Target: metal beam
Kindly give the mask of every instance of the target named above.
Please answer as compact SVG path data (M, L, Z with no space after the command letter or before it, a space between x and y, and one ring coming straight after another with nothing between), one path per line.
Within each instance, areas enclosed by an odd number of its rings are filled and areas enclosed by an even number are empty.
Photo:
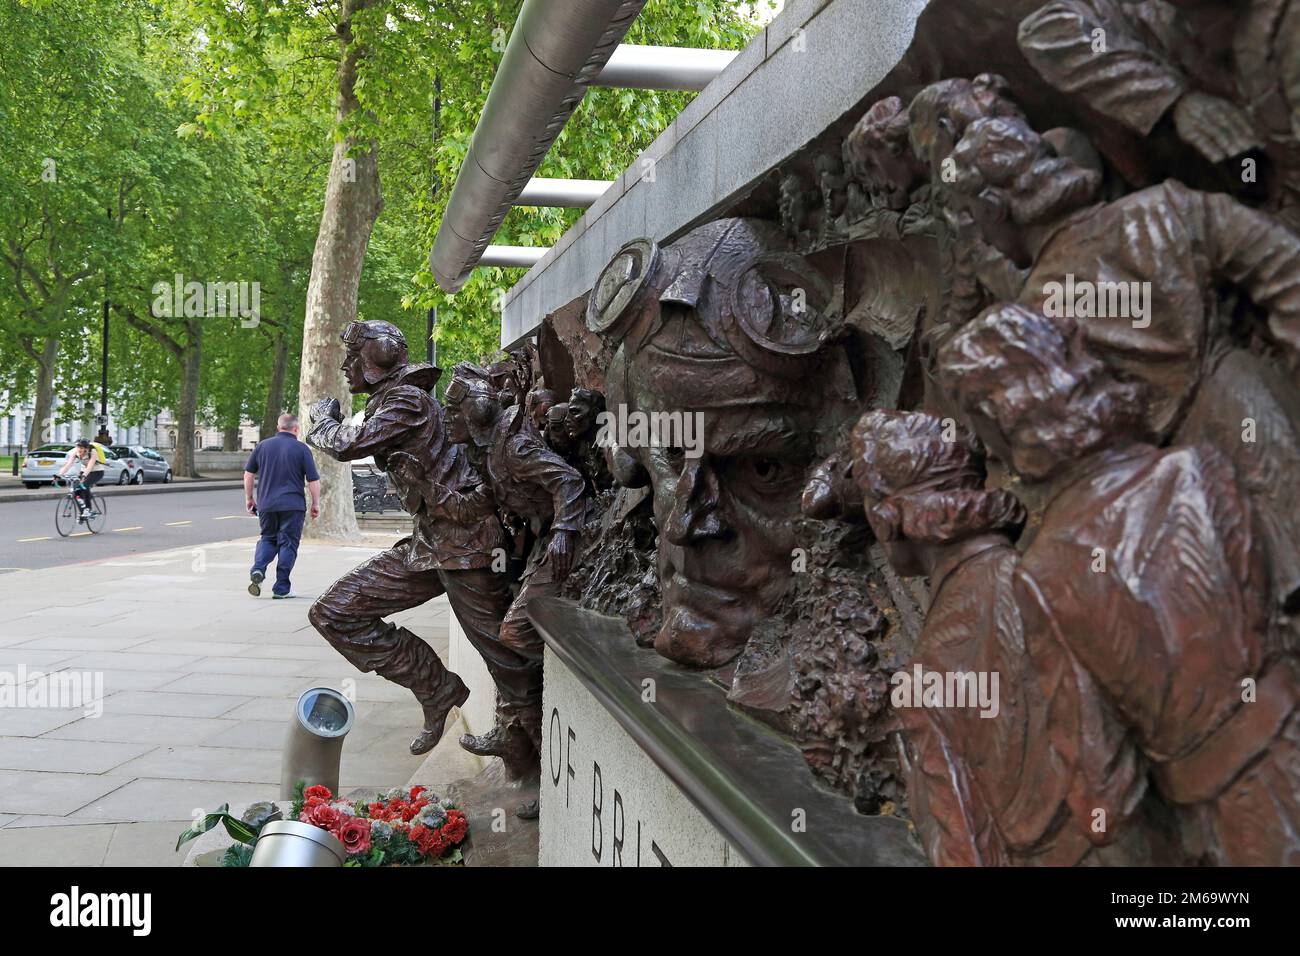
M591 81L591 86L666 90L701 91L738 55L732 51L621 44L614 52L599 75Z
M515 206L533 206L586 208L591 206L613 182L604 180L566 179L533 177L527 184L514 201Z
M516 22L440 225L430 257L430 267L439 285L449 293L462 287L507 213L583 96L591 80L599 73L643 7L645 0L525 0Z
M505 245L487 245L479 259L477 265L516 268L531 268L543 257L550 247L511 246Z

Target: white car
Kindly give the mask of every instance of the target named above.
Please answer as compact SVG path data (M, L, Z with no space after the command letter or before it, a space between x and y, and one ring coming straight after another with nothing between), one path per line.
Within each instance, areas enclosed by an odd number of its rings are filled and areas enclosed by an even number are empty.
M151 448L142 446L114 445L110 449L127 468L130 484L142 484L146 482L171 482L173 474L169 464L162 454Z
M26 487L33 489L52 482L65 461L68 452L75 446L71 443L51 443L39 447L25 456L21 472L21 479ZM116 484L125 486L131 479L130 472L124 463L107 447L95 445L104 455L104 477L100 480L101 485ZM68 475L74 474L74 470L69 468Z

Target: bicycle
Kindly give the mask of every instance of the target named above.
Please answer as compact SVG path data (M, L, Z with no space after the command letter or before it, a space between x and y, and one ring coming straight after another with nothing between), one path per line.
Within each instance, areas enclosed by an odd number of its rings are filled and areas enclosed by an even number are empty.
M55 523L58 534L63 537L69 536L81 522L81 502L75 493L84 486L69 477L56 477L55 484L65 484L68 488L67 493L56 504ZM100 533L103 528L107 511L106 498L94 495L92 489L87 488L91 503L89 516L83 522L92 534Z

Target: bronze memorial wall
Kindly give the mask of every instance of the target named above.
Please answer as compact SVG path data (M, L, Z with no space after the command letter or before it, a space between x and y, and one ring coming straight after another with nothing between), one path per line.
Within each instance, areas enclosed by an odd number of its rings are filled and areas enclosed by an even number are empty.
M421 601L444 590L498 686L498 726L462 744L527 779L542 748L541 659L556 613L570 623L563 641L613 643L632 665L688 684L801 755L810 773L781 786L829 791L862 821L896 819L934 865L1298 864L1300 849L1300 0L1231 2L938 0L919 17L910 50L867 99L713 217L663 241L630 241L592 279L586 300L545 317L535 339L499 361L456 366L441 410L426 408L430 374L384 352L384 329L355 341L358 391L373 389L364 442L323 409L311 436L316 446L381 455L417 520L415 537L379 568L380 590L338 584L313 609L313 622L356 664L387 667L425 703L424 747L461 690L378 618L396 605L382 595L415 587ZM509 572L490 567L495 551L507 552Z

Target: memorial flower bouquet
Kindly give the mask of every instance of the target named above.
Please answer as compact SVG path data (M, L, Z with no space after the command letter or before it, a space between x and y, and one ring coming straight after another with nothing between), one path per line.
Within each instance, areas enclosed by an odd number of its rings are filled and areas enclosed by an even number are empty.
M328 788L318 785L306 787L299 784L292 806L291 818L329 831L343 843L349 855L345 865L367 867L430 863L455 864L462 862L461 846L468 835L468 822L464 813L449 801L439 798L423 787L395 788L380 794L376 800L350 802L336 799Z

